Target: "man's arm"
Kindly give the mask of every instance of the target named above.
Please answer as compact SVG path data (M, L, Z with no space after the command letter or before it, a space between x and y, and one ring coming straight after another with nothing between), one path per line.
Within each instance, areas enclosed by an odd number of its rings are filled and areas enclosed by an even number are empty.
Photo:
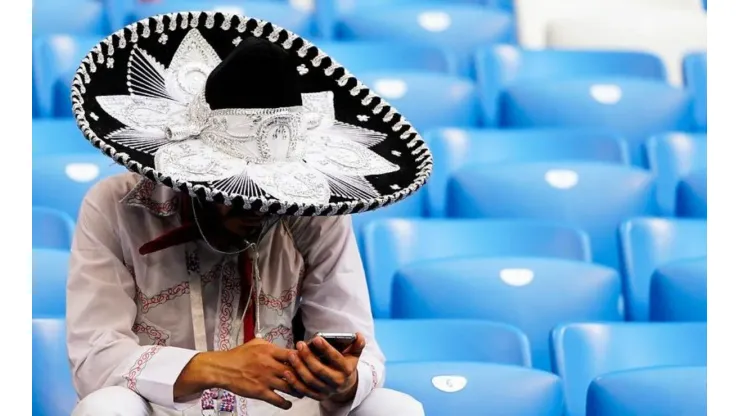
M359 332L365 336L365 345L357 367L358 382L353 397L345 397L349 401L344 404L327 402L321 403L326 410L333 410L335 415L345 415L358 406L370 393L374 388L382 386L385 372L384 365L385 359L375 340L373 320L371 312L367 284L349 215L323 218L300 219L294 228L294 236L296 243L306 262L306 273L301 290L301 309L307 337L319 331L330 332Z

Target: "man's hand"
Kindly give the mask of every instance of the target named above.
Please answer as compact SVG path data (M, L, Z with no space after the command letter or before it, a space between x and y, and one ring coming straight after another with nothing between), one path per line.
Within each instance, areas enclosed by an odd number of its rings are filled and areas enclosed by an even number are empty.
M354 343L343 352L339 352L330 345L323 338L317 337L310 341L313 345L314 353L304 341L297 344L298 351L292 351L288 356L295 373L285 372L284 377L296 392L319 401L330 400L339 403L346 403L354 398L357 387L357 366L360 355L365 346L365 338L358 332Z
M289 359L289 350L274 345L261 339L256 339L228 351L198 353L183 370L175 384L174 393L176 398L182 398L210 388L221 388L232 392L240 396L264 401L283 409L289 409L292 404L287 400L275 393L275 390L300 397L285 380L285 374L295 374L292 367L286 364Z

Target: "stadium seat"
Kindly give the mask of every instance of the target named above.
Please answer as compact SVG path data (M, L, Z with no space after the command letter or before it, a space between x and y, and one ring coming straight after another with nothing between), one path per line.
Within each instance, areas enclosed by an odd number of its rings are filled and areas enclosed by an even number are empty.
M442 218L446 213L446 195L449 178L454 172L463 167L477 165L489 165L516 162L571 161L599 161L618 164L629 164L629 151L625 141L613 134L593 129L510 129L506 130L494 129L471 129L447 128L425 132L424 137L434 157L434 171L426 187L428 198L429 215Z
M362 234L365 228L370 222L383 219L396 218L406 218L415 219L425 217L425 204L427 200L426 193L426 189L422 188L421 190L413 194L407 198L399 202L384 208L362 213L352 215L351 219L355 236L357 240L358 246L362 253Z
M322 50L353 73L375 71L424 71L454 75L456 71L456 62L453 55L446 51L432 46L421 46L389 41L332 41L330 42L321 42L317 44Z
M657 174L658 197L662 208L667 212L675 212L676 207L677 189L680 180L693 172L705 170L707 166L707 139L705 134L668 133L652 137L645 144L648 167Z
M614 268L620 269L617 230L621 223L630 217L656 215L660 213L656 202L654 180L648 171L610 164L578 162L552 162L548 163L524 163L464 168L457 171L449 181L447 203L449 217L457 218L526 219L534 220L555 221L582 229L589 234L595 262Z
M97 154L101 151L95 148L85 137L81 132L73 118L62 118L58 119L34 119L32 123L32 153L33 157L44 156L50 156L68 154Z
M64 318L66 309L66 285L69 266L69 252L66 250L34 249L32 255L32 314L34 318Z
M356 7L351 11L339 16L338 36L343 39L354 39L396 41L402 39L404 43L433 46L443 48L454 53L458 63L459 75L472 75L472 55L478 46L496 43L514 43L514 20L510 13L478 5L464 4L451 4L406 2L394 3L391 9L375 3L365 2L366 5Z
M694 116L697 129L706 131L707 125L707 56L706 52L697 52L686 55L683 61L683 69L684 83L694 96Z
M72 383L72 379L66 346L65 324L63 317L59 319L32 319L32 403L34 416L69 416L77 402L77 396Z
M521 367L482 363L426 362L428 363L391 363L386 366L386 374L385 387L409 394L421 402L426 416L475 415L484 415L497 414L511 416L561 416L564 410L562 385L558 377L550 373Z
M589 386L587 398L587 416L631 416L654 415L707 415L707 370L704 365L694 367L680 367L652 368L617 372L598 377Z
M658 268L651 279L650 296L650 321L693 321L706 322L707 318L707 257L697 259L683 260L667 264Z
M533 81L556 80L602 77L633 77L664 81L666 77L665 69L661 60L656 56L647 53L628 51L590 51L568 50L526 50L510 45L496 45L479 48L476 52L475 57L476 77L481 93L486 124L493 126L499 125L499 97L502 91L509 86Z
M386 362L428 362L432 361L448 362L452 361L484 362L531 367L531 354L528 340L525 334L517 328L506 324L472 320L436 319L382 319L375 321L375 336L386 358Z
M676 86L683 86L682 64L684 56L689 53L707 50L707 28L706 13L699 8L698 10L648 10L614 10L596 17L581 18L575 17L564 18L550 23L548 29L547 46L551 48L584 49L610 49L644 51L656 54L662 59L666 67L669 82Z
M565 388L566 405L570 416L586 416L586 401L588 388L594 378L613 372L649 367L670 366L705 366L707 358L707 326L703 323L576 323L558 326L553 330L551 347L555 373L562 378Z
M35 38L33 44L33 61L32 66L34 90L35 90L34 102L38 109L37 117L72 117L70 92L74 75L82 60L98 42L102 40L104 35L92 35L78 36L66 34L57 34Z
M642 321L647 321L649 317L649 297L651 279L655 270L664 265L680 260L707 256L707 226L705 220L649 218L634 218L624 223L620 228L621 249L623 269L623 287L626 304L626 316L629 320Z
M518 221L464 220L402 220L395 219L375 221L367 225L363 233L362 253L368 284L373 314L378 319L390 317L391 290L393 277L400 268L418 262L459 257L493 257L498 256L537 257L551 257L582 261L591 261L591 255L588 238L582 231L568 226L541 222Z
M71 246L75 226L74 222L69 215L63 212L53 209L41 207L32 207L32 244L33 248L69 250Z
M689 174L679 183L677 193L677 205L676 212L679 217L707 219L707 172L705 168L704 170L693 172Z
M501 97L502 125L506 127L545 127L596 128L608 130L621 135L629 142L632 164L644 167L643 142L650 136L668 131L690 131L693 126L691 114L691 95L685 91L656 81L631 78L600 78L593 79L531 82L517 84L508 88Z
M600 321L623 321L620 309L621 290L619 273L615 270L588 263L554 259L520 258L477 258L420 262L401 268L395 276L392 292L392 318L403 319L477 319L508 324L521 329L527 336L531 345L533 367L550 372L549 335L553 327L565 322Z
M55 156L34 156L33 161L32 175L33 187L32 205L59 209L76 220L80 205L89 188L95 183L102 178L126 171L126 169L110 160L102 154L95 155L89 154L67 154Z
M475 85L472 81L460 77L436 73L420 72L382 72L354 73L358 78L375 93L382 97L405 116L419 132L436 127L461 126L475 126L479 124L479 103ZM370 107L367 113L372 114Z
M105 6L102 1L90 0L68 0L64 1L54 0L36 0L33 2L32 21L33 37L55 34L84 35L92 35L107 36L111 30L105 11Z

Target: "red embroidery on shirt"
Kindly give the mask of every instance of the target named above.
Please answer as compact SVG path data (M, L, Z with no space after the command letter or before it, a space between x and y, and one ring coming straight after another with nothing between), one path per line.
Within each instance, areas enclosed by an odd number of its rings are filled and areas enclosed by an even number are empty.
M158 202L152 199L152 195L156 187L154 182L145 178L139 182L127 196L122 201L129 205L135 205L143 207L147 209L154 214L160 216L167 216L175 214L178 210L179 206L179 195L175 195L169 200L162 202Z
M259 304L268 308L277 311L278 315L282 315L283 310L290 306L297 297L297 284L292 287L284 291L277 297L272 296L261 292L259 298Z
M137 334L145 334L153 341L153 345L166 346L170 335L162 330L143 322L137 322L132 326L132 331Z
M218 341L216 347L217 350L227 350L231 348L232 315L234 308L235 295L240 287L239 282L236 276L234 267L225 267L222 281L221 302L219 313L218 336Z
M136 386L137 382L137 378L145 368L148 362L152 359L154 355L159 352L162 347L158 345L155 345L145 351L137 360L126 375L124 377L127 381L127 387L131 390L139 393Z
M267 333L264 337L265 340L271 343L279 337L284 339L288 348L292 348L294 343L293 334L292 329L288 327L283 325L279 325L278 327L274 328Z
M138 295L141 302L142 313L146 313L151 309L179 297L190 293L189 282L182 282L174 286L162 291L158 294L148 298L142 293Z
M378 382L378 377L377 372L374 365L366 361L362 360L359 361L361 362L369 367L371 371L372 377L372 387L374 390L377 386Z
M239 406L238 413L239 416L248 416L247 409L247 399L243 397L238 397Z

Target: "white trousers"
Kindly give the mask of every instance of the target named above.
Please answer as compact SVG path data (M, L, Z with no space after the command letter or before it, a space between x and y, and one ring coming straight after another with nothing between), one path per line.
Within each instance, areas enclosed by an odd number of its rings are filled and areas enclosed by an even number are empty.
M131 390L121 387L107 387L92 393L79 402L70 416L201 416L201 411L197 409L180 412L153 406L143 398ZM373 391L350 415L355 416L388 416L392 415L415 416L424 416L423 406L411 396L393 390L380 388ZM267 406L262 406L254 413L250 410L248 416L322 416L318 402L308 398L294 400L292 408L286 411L264 403Z

